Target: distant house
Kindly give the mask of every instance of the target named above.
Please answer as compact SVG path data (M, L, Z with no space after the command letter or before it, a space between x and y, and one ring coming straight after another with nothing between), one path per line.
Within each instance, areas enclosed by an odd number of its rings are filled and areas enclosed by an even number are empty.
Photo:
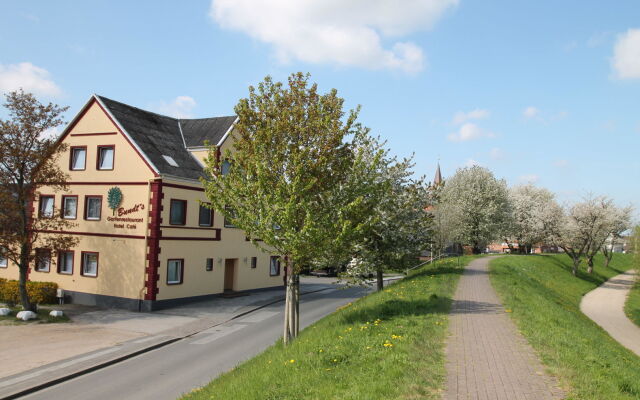
M63 232L41 232L45 235L69 234L79 238L78 246L55 253L43 248L35 250L40 253L39 261L30 267L28 280L56 282L65 292L67 299L75 303L132 309L151 310L232 291L242 291L283 285L278 255L262 252L246 239L245 234L206 206L207 199L200 181L208 151L205 141L220 146L222 150L233 148L235 116L194 119L178 119L146 111L94 94L58 139L69 147L59 159L59 166L70 178L67 192L55 192L51 187L37 187L33 205L34 215L43 218L61 217L74 222L74 228ZM0 278L18 279L18 267L5 259L0 261Z

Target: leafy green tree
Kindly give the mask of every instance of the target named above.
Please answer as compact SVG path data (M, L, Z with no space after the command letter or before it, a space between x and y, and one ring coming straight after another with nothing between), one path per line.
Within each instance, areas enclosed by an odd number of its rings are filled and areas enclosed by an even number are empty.
M17 265L19 269L19 289L22 306L26 310L34 310L26 288L27 275L31 261L52 263L56 257L49 256L58 250L72 248L78 241L69 235L41 235L43 231L58 231L68 229L72 224L52 208L46 208L36 215L32 215L31 203L39 199L38 186L47 186L55 191L66 190L67 175L60 170L57 160L67 147L46 135L47 131L64 123L60 115L67 109L51 103L43 105L32 94L21 91L8 92L4 106L8 111L9 119L0 121L0 207L0 249L5 257ZM48 250L49 258L41 261L44 253L35 251L36 244L38 248Z
M358 152L356 143L368 136L368 131L357 122L358 109L345 114L342 100L335 89L325 94L318 93L317 84L309 84L309 74L296 73L290 76L286 86L267 77L255 88L250 86L248 98L242 98L234 109L240 120L235 126L233 149L220 156L216 148L211 148L206 167L205 192L213 208L222 213L236 226L244 230L249 238L257 245L280 254L286 267L286 291L284 333L283 338L285 344L298 334L299 273L303 266L309 265L317 259L347 248L348 241L359 234L368 222L367 213L367 185L354 185L354 174L370 167L363 159L364 155ZM231 167L223 175L221 166L225 160Z
M384 157L378 164L376 181L380 190L374 192L377 197L371 210L374 217L366 230L362 232L362 237L354 241L353 259L347 270L350 280L358 282L368 278L369 274L375 273L378 291L383 288L383 273L385 269L405 270L409 264L415 264L420 252L428 246L431 235L431 216L427 209L429 201L429 194L422 178L416 180L411 178L413 165L410 159L405 159L399 162L394 158ZM381 149L382 145L375 143L374 148Z

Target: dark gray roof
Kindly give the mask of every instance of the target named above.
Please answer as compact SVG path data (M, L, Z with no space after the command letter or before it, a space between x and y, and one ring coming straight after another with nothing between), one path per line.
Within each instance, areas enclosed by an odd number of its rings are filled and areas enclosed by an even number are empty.
M150 161L154 164L161 174L168 174L185 178L196 179L202 175L203 169L185 147L185 142L187 147L203 146L207 140L211 144L217 144L224 135L231 127L236 118L232 116L198 119L178 119L150 112L100 96L97 96L126 131ZM173 166L162 156L169 156L177 163L178 167Z

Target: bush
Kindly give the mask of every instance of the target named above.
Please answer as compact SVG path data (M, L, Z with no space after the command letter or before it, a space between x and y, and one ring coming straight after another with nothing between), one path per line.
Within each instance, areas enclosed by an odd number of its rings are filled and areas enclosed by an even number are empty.
M50 304L56 302L56 292L58 285L52 282L27 282L27 290L31 302L39 304ZM19 286L17 280L12 280L0 279L0 301L16 304L20 304Z

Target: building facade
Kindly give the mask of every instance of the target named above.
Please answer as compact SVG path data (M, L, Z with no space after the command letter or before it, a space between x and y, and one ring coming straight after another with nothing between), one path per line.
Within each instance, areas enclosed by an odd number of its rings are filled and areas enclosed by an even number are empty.
M40 235L70 234L78 239L78 246L54 254L44 249L29 270L29 280L55 282L64 290L66 300L76 303L147 311L234 291L242 291L281 286L283 282L278 257L258 248L246 239L244 232L225 223L223 216L206 207L206 197L199 181L208 152L205 142L220 146L223 151L232 147L235 116L199 119L177 119L149 112L94 94L58 139L69 146L58 160L60 168L68 174L68 191L58 193L48 187L37 187L33 203L33 215L39 218L66 218L74 226L66 231L39 232ZM18 279L18 268L10 262L0 267L0 278Z

